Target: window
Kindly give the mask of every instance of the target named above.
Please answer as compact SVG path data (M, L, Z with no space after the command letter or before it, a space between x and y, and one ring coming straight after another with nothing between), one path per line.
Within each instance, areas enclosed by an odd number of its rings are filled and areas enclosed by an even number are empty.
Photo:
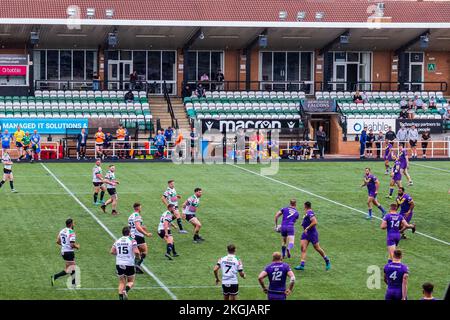
M85 76L85 51L77 50L78 51L73 51L73 80L84 80Z
M148 54L148 80L161 80L161 52L159 51L149 51Z
M162 80L175 80L175 52L171 51L163 51L162 54Z
M47 80L59 80L59 51L57 50L48 50L47 53Z
M72 52L67 50L63 50L65 51L60 51L60 80L71 80L72 78Z
M146 78L146 51L134 51L133 54L133 71L136 71L139 79L141 79L145 80Z
M223 51L189 51L189 53L185 63L185 69L187 66L188 77L188 81L198 81L203 74L207 74L210 80L214 80L218 70L220 69L223 70Z

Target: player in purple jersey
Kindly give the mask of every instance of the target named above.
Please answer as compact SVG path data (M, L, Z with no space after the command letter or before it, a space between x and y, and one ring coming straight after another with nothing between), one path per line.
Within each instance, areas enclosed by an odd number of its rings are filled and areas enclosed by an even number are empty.
M399 187L398 192L398 194L396 200L398 207L400 207L400 211L399 214L402 215L406 222L410 223L411 220L413 215L413 210L415 206L414 200L413 199L409 194L405 193L405 189L403 187ZM402 239L406 239L406 237L403 231L402 235Z
M389 191L389 195L385 197L392 199L392 195L394 190L395 185L397 185L400 189L402 186L402 181L401 183L402 177L402 176L400 168L400 162L399 160L395 158L395 162L391 172L391 178Z
M381 212L383 217L386 212L384 208L383 208L376 198L378 193L379 185L379 181L375 176L371 174L371 170L370 168L366 168L365 170L364 181L361 187L367 186L368 192L368 198L367 202L368 208L368 214L367 219L371 219L372 217L372 204L376 205Z
M275 230L281 232L282 240L282 258L284 259L287 253L288 258L292 257L291 256L291 250L293 249L295 240L295 224L299 217L299 214L296 208L296 200L291 198L290 202L290 206L280 209L275 215ZM278 220L281 215L282 219L281 227L278 226Z
M409 160L408 156L407 149L403 147L404 146L400 144L399 146L398 157L400 161L400 163L401 173L407 178L408 182L408 186L414 185L413 184L413 182L408 171L409 167Z
M295 276L289 265L286 263L282 262L282 257L280 252L274 252L272 256L272 263L266 266L264 270L259 274L258 280L264 292L268 296L268 300L286 300L286 297L292 292L295 282ZM264 280L267 276L269 279L269 288L267 289L264 283ZM286 289L286 280L288 276L290 279L290 284L288 289Z
M393 254L393 261L385 265L384 270L384 281L387 285L387 288L385 296L385 300L407 300L408 277L409 269L407 265L401 263L402 255L401 250L395 250Z
M409 228L415 232L415 224L408 224L405 220L401 215L397 213L397 205L398 204L394 203L390 205L390 209L389 213L385 215L381 223L380 228L387 230L387 235L386 242L388 250L389 256L389 262L393 258L393 254L396 248L399 243L401 236L401 232Z
M319 237L318 232L316 228L318 222L315 216L314 212L311 207L311 204L308 200L304 205L305 214L303 218L302 225L304 229L303 233L301 237L301 261L299 265L295 267L295 270L304 270L305 266L306 255L308 246L310 242L312 243L314 248L323 258L325 262L326 266L326 270L328 270L332 267L329 259L319 244Z
M419 300L426 300L428 301L433 300L437 300L433 295L434 285L431 283L427 282L422 285L423 293L423 297Z
M385 169L386 169L385 174L388 175L390 170L390 166L389 164L391 160L392 162L392 156L393 152L392 151L393 145L391 141L386 140L386 146L384 151L384 155Z

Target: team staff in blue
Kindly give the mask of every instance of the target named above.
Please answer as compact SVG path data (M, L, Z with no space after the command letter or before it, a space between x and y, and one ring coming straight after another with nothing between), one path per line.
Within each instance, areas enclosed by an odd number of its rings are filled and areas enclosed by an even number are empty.
M0 132L0 136L2 145L2 153L4 153L8 151L9 148L10 150L11 144L11 140L13 139L13 135L9 133L7 129L6 129L2 135Z
M32 145L31 151L32 155L31 162L33 162L37 154L39 162L41 159L41 137L37 131L38 130L34 130L33 134L31 137L31 147Z

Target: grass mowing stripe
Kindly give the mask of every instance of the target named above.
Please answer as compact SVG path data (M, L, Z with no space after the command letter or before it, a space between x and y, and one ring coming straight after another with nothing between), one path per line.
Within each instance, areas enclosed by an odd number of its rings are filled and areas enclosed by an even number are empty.
M104 291L117 290L117 288L109 288L106 287L102 288L80 288L76 289L68 288L61 288L55 289L58 291L80 291L78 290L85 291ZM211 285L199 286L194 285L190 286L170 286L167 288L172 289L216 289L221 287L217 285ZM161 289L161 287L157 286L150 286L148 287L133 287L133 290L142 290ZM239 285L239 288L260 288L260 286L258 285Z
M432 169L441 171L445 172L450 173L450 170L443 169L431 166L419 164L417 163L411 163L410 161L410 164L414 164L413 165L422 167Z
M93 214L91 210L84 205L72 192L45 164L41 163L41 165L55 180L82 208L110 235L112 239L117 240L115 236L107 226L99 219ZM150 270L144 265L142 265L144 271L152 277L158 284L173 300L177 300L177 298L173 292Z
M311 192L307 190L300 188L284 182L261 174L245 168L238 166L234 164L229 164L232 166L253 174L264 178L276 183L281 184L288 187L310 195L315 197L332 203L346 208L350 210L362 213L366 215L367 213L359 209L351 207L342 203L333 200ZM415 233L440 243L450 246L449 242L442 240L421 232L416 231ZM373 217L381 221L383 219L376 216Z

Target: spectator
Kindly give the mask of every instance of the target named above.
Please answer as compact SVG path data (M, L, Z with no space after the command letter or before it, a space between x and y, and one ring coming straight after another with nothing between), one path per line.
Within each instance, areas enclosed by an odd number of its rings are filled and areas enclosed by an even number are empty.
M201 83L197 85L196 94L199 99L200 98L206 97L205 93L205 89L203 87Z
M397 133L397 138L399 142L399 144L405 147L406 142L408 139L408 131L403 124Z
M205 82L209 81L209 76L205 73L203 73L200 79L200 81Z
M369 157L373 157L373 144L375 140L375 136L372 129L370 129L368 135L367 133L366 148L366 152L368 156Z
M313 152L311 147L308 141L305 141L303 144L302 148L303 154L303 158L304 160L308 160L311 159L312 155Z
M367 139L367 126L364 126L364 127L361 133L360 140L360 159L365 159L365 150Z
M191 144L191 158L194 160L197 154L197 146L199 138L195 128L194 126L191 130L190 136Z
M408 102L406 101L406 97L402 97L399 104L400 104L400 108L403 110L404 109L408 109Z
M300 143L301 142L297 142L292 148L291 153L291 159L295 159L300 160L302 155L302 147Z
M421 143L423 155L424 160L426 157L427 150L428 144L428 143L431 139L430 132L428 131L424 131L422 134L421 139Z
M408 115L408 119L414 119L416 108L415 103L410 100L409 104L408 102L408 107L407 111Z
M375 141L377 152L377 158L380 158L381 156L381 152L382 142L385 139L382 131L380 131L376 137Z
M124 142L124 157L126 158L131 157L131 152L132 152L131 148L131 144L130 142L131 138L127 130L126 133Z
M86 159L86 147L88 136L85 129L83 128L79 134L77 136L77 160L80 160L80 158Z
M164 135L163 135L161 130L158 130L157 134L154 139L155 146L157 147L157 155L160 159L164 159L164 151L165 143L166 143Z
M189 85L187 85L183 88L182 92L182 96L183 100L187 97L191 97L192 95L192 91Z
M118 157L122 159L124 159L126 155L126 151L124 149L125 138L128 133L126 129L123 125L119 125L119 127L116 131L117 147L118 153Z
M423 293L423 298L422 296L421 300L435 300L437 299L433 297L434 285L431 283L427 282L422 285Z
M169 127L164 131L164 135L167 142L169 142L173 139L172 138L174 131L171 127Z
M407 109L401 109L399 116L400 119L408 119L408 114Z
M389 125L388 130L385 135L385 139L390 142L394 141L396 139L396 135L394 131L393 132L391 125L390 127Z
M417 130L415 125L412 125L410 129L408 131L408 138L409 142L412 152L412 159L417 158L417 149L416 149L418 138L419 140L419 135L418 130Z
M125 94L124 98L125 102L133 102L134 100L134 95L132 91L130 90Z
M109 149L111 149L113 137L110 132L107 132L105 136L104 142L103 145L103 153L106 158L107 156L107 152L105 152Z
M129 79L131 87L131 90L134 90L136 86L137 79L138 79L137 73L138 72L134 71L130 74Z
M224 90L224 82L225 80L224 75L221 69L218 69L216 76L216 79L215 79L217 82L216 86L216 90L220 91Z
M428 107L431 109L436 109L436 100L434 96L431 96L428 103Z
M97 91L100 90L100 79L99 75L95 72L93 75L93 83L92 87L93 91Z
M357 90L353 96L353 102L356 103L363 103L364 101L362 96L358 90Z
M415 96L414 105L416 110L421 109L423 108L423 104L424 104L422 99L418 96L417 95Z
M316 133L316 139L319 151L320 159L323 159L324 157L324 152L327 135L326 134L323 130L323 126L319 126L319 130Z

